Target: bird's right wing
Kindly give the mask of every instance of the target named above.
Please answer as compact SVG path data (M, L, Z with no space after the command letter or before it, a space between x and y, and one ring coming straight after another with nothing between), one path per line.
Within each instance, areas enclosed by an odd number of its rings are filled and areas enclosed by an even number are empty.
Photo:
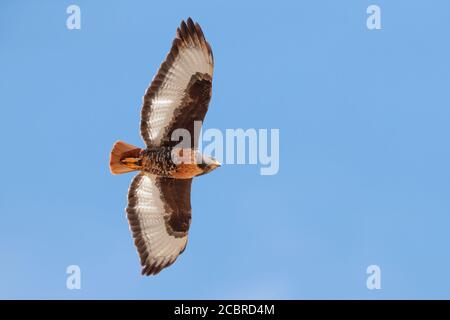
M157 177L140 172L132 181L128 195L128 206L126 211L132 233L141 261L143 275L153 275L158 273L164 268L170 266L185 249L188 237L188 231L191 220L190 192L192 179L177 179Z
M200 26L189 18L187 23L183 21L177 31L177 35L173 42L172 47L166 58L145 94L141 114L141 134L146 144L149 148L170 144L173 131L177 129L187 129L191 135L191 141L195 145L193 130L195 121L203 121L208 108L212 90L213 60L212 50L205 38Z

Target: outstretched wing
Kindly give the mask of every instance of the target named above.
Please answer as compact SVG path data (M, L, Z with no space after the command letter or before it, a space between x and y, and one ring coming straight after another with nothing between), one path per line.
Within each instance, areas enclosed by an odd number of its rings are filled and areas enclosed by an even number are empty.
M177 143L170 140L173 131L180 128L189 130L191 137L191 145L195 145L197 137L194 137L194 121L203 121L208 108L211 95L213 68L213 57L211 48L205 38L200 26L189 18L187 23L183 21L177 31L176 37L173 41L172 47L165 60L154 78L143 99L143 105L141 113L141 134L148 147L157 147L163 145L173 145Z
M164 268L170 266L185 249L188 237L188 231L191 220L190 192L192 179L179 179L163 178L150 175L141 172L132 180L128 195L128 206L126 211L132 233L141 261L143 275L153 275L158 273Z

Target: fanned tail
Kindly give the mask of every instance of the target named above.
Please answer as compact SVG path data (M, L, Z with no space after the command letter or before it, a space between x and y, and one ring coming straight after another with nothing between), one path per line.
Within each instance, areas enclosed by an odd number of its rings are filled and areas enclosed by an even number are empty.
M112 174L121 174L141 169L141 164L140 153L142 149L118 140L114 145L111 152L110 157L110 170Z

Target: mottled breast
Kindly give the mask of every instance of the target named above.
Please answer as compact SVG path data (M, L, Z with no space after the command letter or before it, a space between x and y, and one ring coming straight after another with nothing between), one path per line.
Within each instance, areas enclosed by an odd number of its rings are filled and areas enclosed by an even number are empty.
M142 160L142 170L149 173L159 176L164 177L171 177L176 169L176 164L172 160L171 154L172 148L170 147L159 147L161 148L147 149L143 151Z
M142 170L161 177L169 177L179 179L188 179L203 173L202 169L198 165L198 161L201 161L201 156L199 159L199 153L193 149L184 149L167 146L153 149L147 149L143 151L142 164Z

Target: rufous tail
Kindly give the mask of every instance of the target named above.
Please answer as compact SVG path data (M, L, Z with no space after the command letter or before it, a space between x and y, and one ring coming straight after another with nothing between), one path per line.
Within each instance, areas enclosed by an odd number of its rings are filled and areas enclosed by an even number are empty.
M110 157L110 170L112 174L121 174L141 169L141 164L140 153L142 149L118 140L114 145L111 152Z

